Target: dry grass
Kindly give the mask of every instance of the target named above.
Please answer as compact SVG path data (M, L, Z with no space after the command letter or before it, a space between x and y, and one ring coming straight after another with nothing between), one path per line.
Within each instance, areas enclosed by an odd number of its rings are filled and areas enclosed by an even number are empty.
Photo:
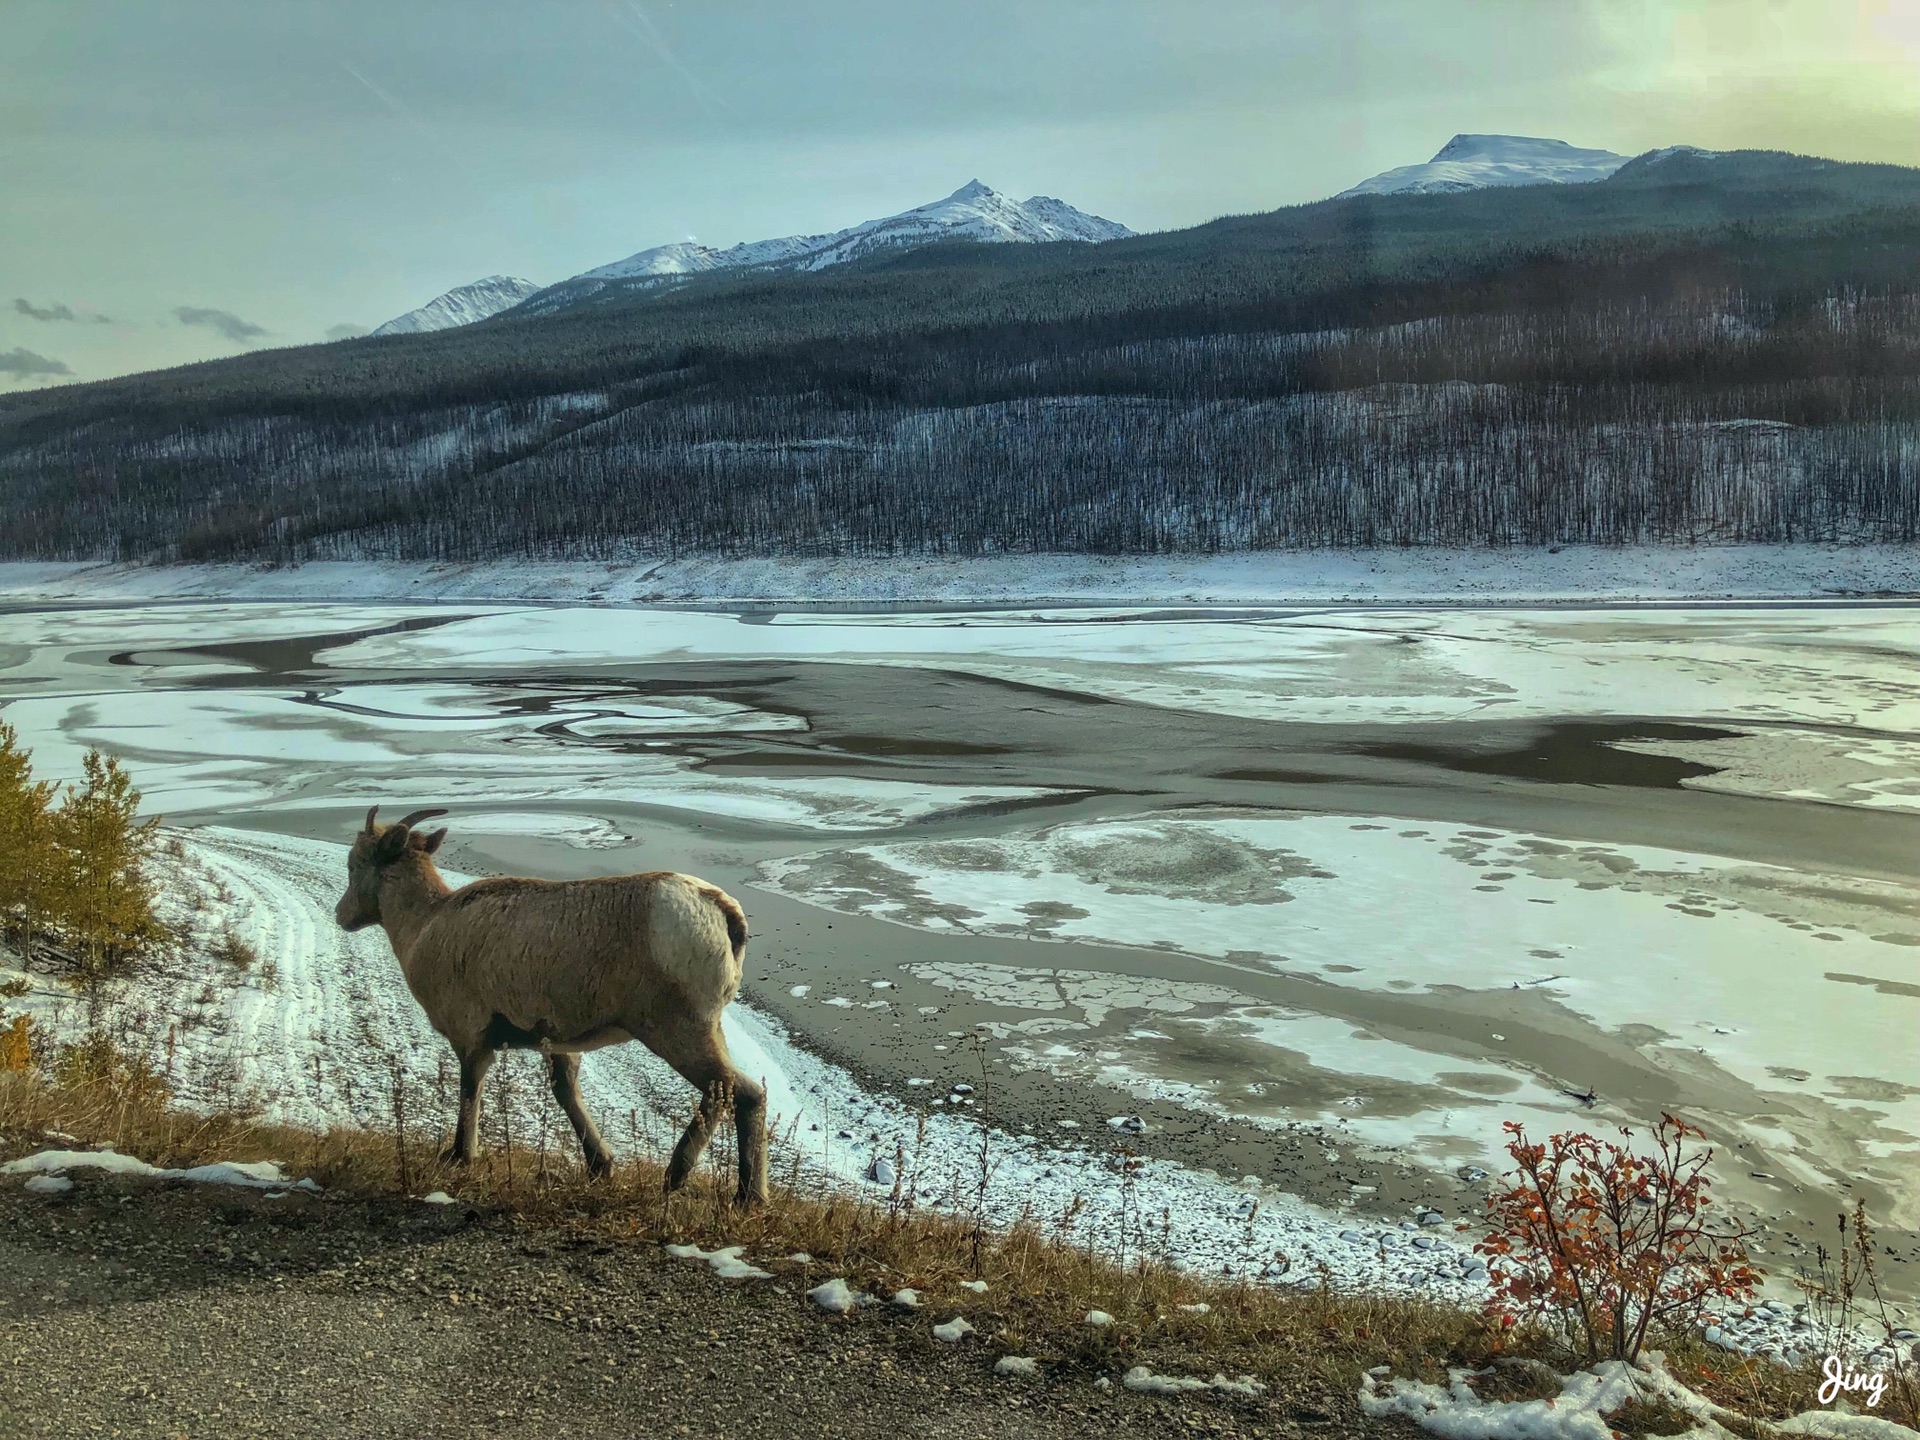
M1366 1369L1385 1364L1397 1375L1442 1382L1454 1366L1484 1371L1473 1383L1488 1398L1514 1399L1558 1393L1554 1367L1567 1364L1544 1331L1497 1333L1474 1311L1415 1299L1207 1280L1150 1260L1126 1265L1041 1233L1040 1221L983 1233L971 1217L778 1184L766 1210L743 1214L729 1207L731 1156L723 1133L695 1181L675 1197L663 1193L663 1167L651 1159L622 1161L610 1179L591 1182L571 1156L542 1144L490 1149L467 1171L439 1163L439 1138L410 1128L309 1130L263 1124L243 1113L204 1115L184 1112L136 1075L63 1084L42 1074L0 1072L0 1157L37 1149L52 1131L175 1167L222 1159L271 1159L337 1193L372 1197L442 1189L477 1209L508 1208L530 1224L628 1242L744 1246L747 1258L813 1282L837 1275L882 1297L910 1286L941 1319L963 1312L995 1349L1107 1370L1143 1362L1162 1372L1250 1374L1297 1399L1355 1394ZM1816 1407L1817 1371L1733 1356L1683 1338L1667 1337L1673 1374L1718 1403L1761 1422ZM1676 1416L1657 1407L1616 1417L1613 1428L1627 1434L1675 1434ZM1116 1323L1096 1330L1084 1323L1093 1308L1108 1312ZM989 1282L984 1296L960 1288L975 1278ZM802 1266L779 1261L801 1251L813 1258Z
M225 928L208 949L208 953L216 960L238 973L244 973L250 970L258 958L257 949L230 927Z
M1080 1247L1043 1236L1036 1222L978 1235L970 1217L776 1185L770 1206L744 1215L730 1207L730 1159L722 1136L695 1181L674 1197L663 1193L663 1166L650 1159L621 1162L610 1179L591 1182L571 1156L525 1146L489 1149L466 1171L440 1164L436 1136L334 1127L323 1132L263 1124L245 1114L189 1114L137 1083L61 1083L28 1073L0 1073L0 1154L23 1154L57 1131L84 1145L109 1146L166 1167L223 1159L271 1159L339 1194L398 1195L403 1162L412 1194L441 1189L478 1208L508 1207L528 1222L635 1242L744 1245L748 1257L764 1263L804 1251L811 1263L776 1267L821 1279L834 1275L881 1296L912 1287L941 1319L963 1312L998 1349L1106 1369L1141 1362L1167 1371L1248 1373L1288 1390L1355 1392L1366 1368L1388 1363L1400 1374L1443 1380L1447 1366L1485 1364L1493 1334L1476 1313L1414 1300L1206 1281L1151 1261L1122 1266ZM1084 1322L1094 1308L1108 1312L1116 1323L1097 1330ZM984 1296L961 1289L961 1281L987 1280ZM1206 1314L1178 1309L1203 1302Z

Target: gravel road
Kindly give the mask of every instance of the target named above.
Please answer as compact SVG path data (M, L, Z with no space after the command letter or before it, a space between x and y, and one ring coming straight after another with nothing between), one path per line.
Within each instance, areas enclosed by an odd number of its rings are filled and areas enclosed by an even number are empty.
M730 1284L649 1244L623 1245L465 1208L130 1180L76 1172L72 1190L52 1197L0 1185L0 1436L96 1435L401 1437L484 1436L922 1437L1345 1436L1374 1433L1347 1395L1278 1386L1257 1401L1215 1394L1166 1400L1095 1387L1096 1371L1050 1364L1038 1381L993 1376L994 1349L972 1340L950 1349L929 1337L933 1317L874 1308L838 1318L818 1314L802 1294L823 1272Z

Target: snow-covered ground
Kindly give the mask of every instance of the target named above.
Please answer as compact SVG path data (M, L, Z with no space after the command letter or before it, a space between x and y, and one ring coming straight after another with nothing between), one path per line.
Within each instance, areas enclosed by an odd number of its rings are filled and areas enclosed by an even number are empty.
M197 950L166 971L139 980L114 1005L113 1023L137 1044L143 1038L186 1104L210 1108L257 1107L264 1118L308 1125L390 1126L396 1073L404 1076L414 1110L450 1123L455 1087L449 1049L426 1025L379 930L341 933L330 914L346 873L344 845L203 827L177 834L179 853L163 857L176 893L200 892L197 926L203 938L230 924L261 958L244 974ZM1364 1223L1275 1192L1155 1159L1132 1177L1119 1174L1107 1159L1039 1136L996 1132L989 1147L988 1214L1002 1224L1027 1214L1045 1222L1084 1202L1074 1233L1109 1252L1161 1252L1202 1274L1242 1273L1314 1285L1323 1267L1335 1282L1473 1299L1485 1288L1481 1269L1452 1225ZM861 1189L883 1199L891 1185L866 1179L874 1160L905 1150L905 1176L921 1203L959 1205L975 1193L980 1167L980 1122L935 1110L924 1117L898 1101L866 1092L846 1074L795 1046L776 1021L736 1002L724 1022L735 1064L768 1083L776 1168ZM585 1097L611 1144L665 1154L691 1103L691 1090L642 1046L594 1051L582 1064ZM544 1131L556 1147L574 1144L528 1055L501 1064L519 1144ZM77 1034L85 1020L73 998L44 982L16 1005L58 1034ZM490 1079L485 1103L498 1113L504 1091ZM496 1135L496 1118L483 1121L483 1140Z
M1515 603L1528 601L1789 599L1849 595L1920 595L1920 552L1910 545L1806 545L1288 551L1144 558L1046 554L942 559L640 558L625 562L322 562L280 567L233 565L155 566L89 563L0 562L0 600L132 600L167 598L349 602L530 600L619 604L752 601L967 604L1085 602L1125 604L1343 602Z

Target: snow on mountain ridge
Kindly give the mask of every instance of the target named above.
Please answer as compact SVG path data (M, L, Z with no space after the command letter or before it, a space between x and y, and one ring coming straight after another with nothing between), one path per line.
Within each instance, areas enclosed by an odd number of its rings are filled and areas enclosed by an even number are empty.
M990 243L1046 243L1069 239L1094 243L1133 235L1129 227L1082 211L1053 197L1037 196L1018 202L975 179L941 200L826 234L793 236L743 243L720 250L690 241L659 246L585 272L553 288L565 292L600 288L594 282L663 280L722 269L775 268L815 271L888 248L912 248L950 238Z
M530 280L504 275L493 275L446 292L424 305L386 322L373 330L370 335L379 336L436 331L471 324L511 308L544 288Z
M1504 135L1456 134L1429 162L1387 170L1341 192L1337 198L1368 194L1448 193L1485 188L1548 184L1589 183L1607 178L1632 158L1603 150L1578 148L1557 139Z

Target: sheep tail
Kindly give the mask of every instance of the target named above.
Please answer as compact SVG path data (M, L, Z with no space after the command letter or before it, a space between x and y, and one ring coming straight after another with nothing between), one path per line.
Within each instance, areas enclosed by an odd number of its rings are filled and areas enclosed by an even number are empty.
M741 959L749 933L747 919L740 905L730 896L718 888L707 888L702 893L713 902L721 912L724 919L731 946L733 956L736 962Z

